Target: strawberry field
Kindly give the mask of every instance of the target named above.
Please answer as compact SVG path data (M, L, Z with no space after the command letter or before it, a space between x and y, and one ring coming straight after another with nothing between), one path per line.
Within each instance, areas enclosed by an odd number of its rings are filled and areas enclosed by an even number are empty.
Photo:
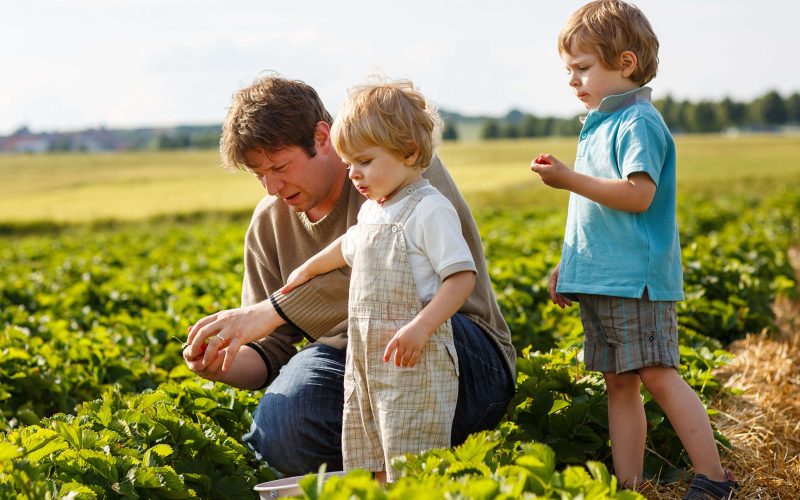
M270 468L256 461L240 442L261 394L204 382L185 369L179 350L188 326L200 316L239 304L242 244L249 217L248 212L117 223L88 223L66 226L42 224L4 230L0 244L0 498L254 498L254 485L277 477ZM485 202L475 208L493 284L519 353L516 397L499 429L475 435L461 446L398 459L407 476L385 490L358 470L324 485L309 477L303 484L309 498L518 498L528 495L550 498L639 498L637 493L618 490L610 469L605 390L600 375L583 370L580 346L582 333L577 308L562 310L550 303L547 293L547 275L559 258L566 211L524 206L496 208ZM762 195L693 193L680 197L679 208L686 300L679 304L682 374L707 403L727 392L713 371L731 360L725 347L749 333L776 330L773 304L778 296L798 301L795 275L786 254L800 239L800 189L775 189ZM644 392L648 425L646 475L665 481L677 480L689 465L676 436L657 404ZM717 434L723 457L728 437Z

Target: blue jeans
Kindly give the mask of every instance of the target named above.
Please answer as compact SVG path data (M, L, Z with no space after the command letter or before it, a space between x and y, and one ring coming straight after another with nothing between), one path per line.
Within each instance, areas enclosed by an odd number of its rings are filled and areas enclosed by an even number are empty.
M268 387L256 410L250 431L242 439L258 458L286 475L298 475L317 471L321 464L326 463L328 471L342 470L341 438L343 405L343 382L346 352L321 344L312 344L292 357ZM451 318L459 365L459 392L451 438L453 445L461 444L470 433L493 428L499 423L514 392L514 381L498 348L476 324L464 316L457 314Z

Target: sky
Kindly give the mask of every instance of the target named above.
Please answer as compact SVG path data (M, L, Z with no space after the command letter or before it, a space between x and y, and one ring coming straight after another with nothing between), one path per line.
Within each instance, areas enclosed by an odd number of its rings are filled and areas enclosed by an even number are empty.
M568 0L422 1L303 0L100 0L26 1L0 0L0 135L8 135L23 125L35 132L103 127L114 128L221 123L233 93L270 70L314 85L331 113L336 111L350 88L374 74L413 80L438 107L463 114L502 115L514 108L539 115L572 116L584 110L568 86L566 74L556 49L556 36L569 15L585 2ZM635 2L649 19L661 43L659 74L651 84L655 100L668 94L677 99L751 100L773 89L785 96L800 90L800 65L796 61L800 40L800 1L640 0Z

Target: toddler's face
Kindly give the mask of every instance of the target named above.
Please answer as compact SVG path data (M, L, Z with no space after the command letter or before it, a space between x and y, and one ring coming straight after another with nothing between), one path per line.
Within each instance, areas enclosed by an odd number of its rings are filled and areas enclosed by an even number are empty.
M565 64L568 76L568 83L573 89L576 95L584 104L587 110L593 110L598 108L603 98L610 95L621 94L639 87L636 83L623 75L623 69L610 69L604 66L594 54L582 50L573 42L570 52L561 54Z
M349 177L360 193L375 202L382 203L390 198L402 188L421 179L421 170L407 166L408 161L379 145L350 152L346 155L342 155L342 160L348 165Z

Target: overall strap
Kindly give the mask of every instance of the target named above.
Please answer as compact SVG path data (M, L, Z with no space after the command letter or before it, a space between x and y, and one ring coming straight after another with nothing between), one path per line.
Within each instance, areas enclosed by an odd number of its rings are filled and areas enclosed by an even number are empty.
M426 196L435 193L435 189L429 186L425 186L417 189L408 185L405 189L409 195L409 199L404 207L394 220L393 222L402 225L404 225L406 221L411 214L418 203Z

